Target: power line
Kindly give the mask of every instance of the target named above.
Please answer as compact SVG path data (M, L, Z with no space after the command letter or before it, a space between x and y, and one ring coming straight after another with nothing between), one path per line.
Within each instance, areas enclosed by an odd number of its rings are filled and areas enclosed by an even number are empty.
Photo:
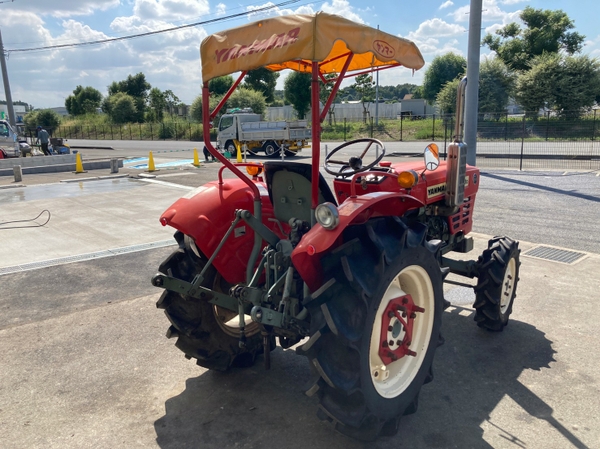
M42 45L46 42L45 40L27 41L20 40L22 41L4 42L5 46L18 45ZM228 8L227 11L231 13L238 10L243 10L250 15L253 12L243 8L254 7L255 3L251 0L251 4L241 4L238 6ZM202 17L207 16L207 14L201 14L200 16L188 17L186 19L170 21L173 26L177 26L183 24L190 20L198 20ZM65 38L63 39L53 39L56 44L67 42L73 43L73 38ZM105 33L103 34L109 38L119 36L123 33L115 32ZM213 13L208 16L213 17L219 13ZM307 4L309 2L298 5L299 7ZM309 3L315 3L314 1L310 1ZM320 1L324 3L324 0ZM8 1L10 0L3 0Z
M219 22L245 16L251 14L262 12L281 7L290 5L298 2L301 0L288 0L277 4L261 7L253 10L221 17L165 29L147 32L138 34L92 41L67 44L63 44L47 46L27 48L6 50L7 53L20 52L27 52L58 49L71 48L90 45L95 45L126 40L160 34L187 28Z

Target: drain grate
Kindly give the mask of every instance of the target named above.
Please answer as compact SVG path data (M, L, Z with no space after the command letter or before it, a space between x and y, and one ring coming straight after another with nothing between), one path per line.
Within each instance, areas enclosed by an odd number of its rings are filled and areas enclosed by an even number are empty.
M78 262L91 260L101 258L142 251L146 250L171 246L176 244L171 238L170 240L160 241L143 244L134 245L79 255L74 256L70 256L42 261L7 267L0 268L0 276L3 275L32 270L46 267Z
M523 255L567 264L572 264L587 255L581 252L560 249L544 246L539 246L525 252Z

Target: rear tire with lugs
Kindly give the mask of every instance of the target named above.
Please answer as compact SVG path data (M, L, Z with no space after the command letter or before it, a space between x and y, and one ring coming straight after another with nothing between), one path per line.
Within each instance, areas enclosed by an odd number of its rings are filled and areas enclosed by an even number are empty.
M512 310L519 278L520 257L520 251L518 247L518 242L507 237L495 237L488 242L488 247L477 260L479 274L477 284L475 288L476 298L473 306L476 310L474 318L478 326L491 331L502 331L507 324Z
M317 393L320 400L319 417L331 421L339 432L354 438L368 441L383 435L395 433L401 415L416 412L419 391L423 384L432 379L431 368L435 351L438 346L443 308L442 274L437 258L437 246L431 245L425 240L426 228L420 224L410 227L397 218L382 218L369 221L366 225L349 228L344 235L346 243L323 261L323 268L330 279L320 291L315 292L308 306L311 313L311 337L298 351L307 356L316 375L314 383L306 394Z
M239 322L237 313L216 306L208 302L174 292L165 290L156 305L164 311L171 324L167 332L167 338L177 337L176 346L189 358L196 358L198 365L215 370L224 371L233 366L249 366L253 364L257 354L261 353L263 348L259 325L250 321L248 316L246 322L246 348L239 348ZM189 237L177 232L174 236L180 247L160 265L159 272L189 282L202 270L207 260L204 255L195 253ZM201 285L220 292L228 292L229 286L214 267L210 267Z

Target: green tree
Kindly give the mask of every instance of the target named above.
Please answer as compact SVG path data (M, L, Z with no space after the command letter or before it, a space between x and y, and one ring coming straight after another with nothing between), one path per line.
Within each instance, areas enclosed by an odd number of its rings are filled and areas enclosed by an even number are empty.
M436 98L436 102L438 107L441 114L445 114L447 115L456 113L456 109L457 89L460 81L460 77L455 79L447 82L438 93Z
M292 105L297 114L299 119L304 119L307 113L310 109L311 101L311 75L307 73L292 71L284 81L284 96L286 101Z
M209 92L212 94L219 96L223 96L230 88L233 85L234 81L233 77L230 75L226 75L218 77L209 80L208 84Z
M194 121L200 123L202 122L202 96L198 95L193 101L190 107L190 118Z
M437 95L445 84L465 74L466 70L466 61L464 57L451 52L444 55L435 57L431 63L424 76L424 80L422 88L422 97L430 102L435 101Z
M569 118L576 118L580 116L583 110L594 105L597 94L600 90L600 62L587 56L566 56L558 54L546 54L534 58L531 62L531 69L518 77L516 99L525 109L529 115L537 116L537 112L540 108L545 107L556 110L560 115Z
M85 87L78 85L71 95L65 99L65 106L69 114L75 116L90 113L96 113L97 108L100 107L102 100L102 94L96 89L90 86Z
M496 53L501 60L510 68L514 70L527 70L531 67L530 63L536 56L540 56L545 53L557 53L562 50L571 56L581 50L585 37L576 32L568 31L574 29L574 23L563 10L549 10L535 9L529 6L521 12L520 17L525 25L524 30L516 23L511 23L496 31L496 36L487 33L482 42Z
M244 87L260 92L265 96L265 101L269 104L275 100L274 95L276 84L280 74L278 72L274 72L264 67L248 71L244 79Z
M363 109L363 121L366 122L367 118L367 107L368 103L373 102L375 98L375 82L373 81L373 77L369 74L358 75L355 79L355 83L350 86L356 91L359 96Z
M581 56L561 56L561 65L560 76L554 88L553 103L554 109L558 111L560 115L570 118L578 118L584 109L592 107L596 101L597 96L600 92L600 61L591 58L586 55Z
M321 103L325 106L326 102L328 101L334 85L337 78L336 74L330 73L332 74L326 74L324 77L327 82L325 83L319 79L319 87L320 85L319 94ZM338 94L336 94L327 112L328 114L329 125L332 126L332 116L334 115L335 103Z
M199 123L202 123L202 96L198 95L194 100L190 108L190 115L192 120ZM211 95L209 99L209 107L210 111L214 110L222 98L222 96L217 96ZM223 113L226 109L229 104L226 103L214 120L217 123Z
M113 82L108 88L109 97L119 93L124 93L130 96L134 99L136 112L133 117L132 121L142 122L144 118L144 114L146 109L146 104L149 90L151 89L151 85L146 80L144 74L141 72L135 75L130 75L124 80L117 82Z
M112 121L119 124L132 122L136 121L138 114L136 107L136 99L130 95L122 92L119 92L108 97L108 110L107 112Z
M479 82L479 112L486 113L503 113L506 109L510 99L514 94L516 79L516 74L508 69L504 63L498 58L491 58L483 62L480 67Z
M42 126L52 135L55 129L59 126L60 122L60 117L55 111L48 109L42 109L40 110L35 110L28 113L23 117L23 121L27 130L31 132L35 132L37 126Z
M149 106L150 110L147 116L148 121L162 121L164 117L164 111L167 106L165 95L160 89L156 88L152 88L149 93Z
M516 78L513 72L509 71L502 61L497 58L489 59L482 63L480 67L479 84L479 112L486 113L502 113L506 110L509 100L514 93ZM441 113L446 114L456 114L456 100L457 90L461 77L458 77L453 80L446 83L436 97L436 102Z
M546 54L534 58L531 62L531 69L522 73L518 76L516 91L516 101L526 110L526 115L536 117L539 109L552 103L552 85L556 83L556 79L560 64L560 58L558 54Z
M254 113L262 115L266 108L266 103L264 95L258 91L242 87L237 89L229 98L228 103L228 107L233 108L251 108Z
M172 119L172 117L174 112L181 102L179 98L170 90L167 90L163 92L163 94L165 99L166 105L169 110L169 113Z

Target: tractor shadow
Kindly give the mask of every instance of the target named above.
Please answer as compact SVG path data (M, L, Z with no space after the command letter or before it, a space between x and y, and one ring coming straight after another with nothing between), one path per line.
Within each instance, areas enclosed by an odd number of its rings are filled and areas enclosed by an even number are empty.
M490 333L475 327L471 308L451 307L444 315L443 334L447 343L438 349L434 365L435 380L422 388L418 413L402 419L399 433L393 437L381 438L373 443L362 443L337 434L329 424L320 421L316 416L317 398L304 396L302 387L311 376L307 361L292 350L276 349L272 354L271 371L264 371L261 357L252 369L237 369L227 373L208 372L187 380L185 391L165 402L166 414L154 423L158 445L162 448L227 448L232 447L267 448L279 446L286 448L380 448L387 447L444 448L450 447L479 448L491 447L483 438L482 423L487 422L515 447L526 447L517 435L510 434L490 421L490 414L505 396L510 396L532 420L544 420L558 431L576 447L586 447L552 416L553 409L518 381L522 371L549 368L555 352L545 334L530 324L512 320L504 333Z

